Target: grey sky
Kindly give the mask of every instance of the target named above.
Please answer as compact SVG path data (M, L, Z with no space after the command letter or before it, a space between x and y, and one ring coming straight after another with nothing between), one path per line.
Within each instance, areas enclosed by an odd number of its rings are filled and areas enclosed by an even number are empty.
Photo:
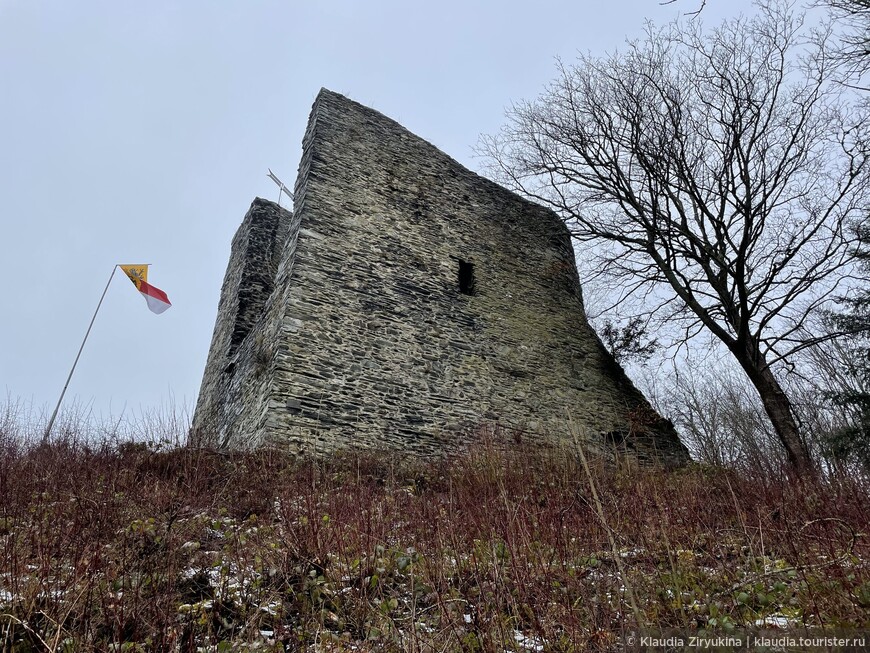
M0 275L5 290L0 327L0 385L12 398L51 408L57 398L101 292L114 263L152 263L149 281L168 293L174 308L156 317L125 277L116 274L66 398L92 407L96 415L132 413L170 404L193 406L198 392L232 236L254 196L277 199L277 190L265 175L269 166L292 188L308 111L319 88L325 86L386 113L472 169L480 168L471 151L480 133L498 129L507 103L535 96L554 73L554 56L570 59L580 49L602 54L641 32L646 17L660 24L693 7L692 0L663 8L656 0L605 2L543 0L539 2L412 2L392 0L312 2L190 0L166 2L0 0ZM709 4L703 15L707 24L751 7L744 1Z

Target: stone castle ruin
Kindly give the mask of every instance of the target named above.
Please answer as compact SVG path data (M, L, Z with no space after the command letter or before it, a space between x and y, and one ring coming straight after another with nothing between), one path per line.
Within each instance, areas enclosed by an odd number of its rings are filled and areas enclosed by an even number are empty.
M657 416L604 347L587 322L569 233L557 215L475 174L386 116L324 89L314 103L303 144L292 212L264 199L255 199L234 238L193 426L195 436L212 445L235 448L279 446L297 454L323 453L346 447L389 448L424 455L456 450L482 427L495 425L543 442L571 438L567 424L568 411L592 450L605 452L615 446L641 457L679 463L689 459L670 424Z

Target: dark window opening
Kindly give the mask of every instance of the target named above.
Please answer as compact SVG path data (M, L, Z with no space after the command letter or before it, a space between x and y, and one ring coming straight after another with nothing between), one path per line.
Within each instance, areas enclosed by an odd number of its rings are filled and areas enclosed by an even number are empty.
M474 274L474 264L463 260L459 260L458 280L460 293L471 296L475 294L476 284Z

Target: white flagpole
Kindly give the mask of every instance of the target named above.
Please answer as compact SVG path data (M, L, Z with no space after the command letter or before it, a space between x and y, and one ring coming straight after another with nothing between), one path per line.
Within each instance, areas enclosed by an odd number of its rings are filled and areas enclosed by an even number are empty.
M112 272L101 296L79 350L62 391L59 399L46 428L44 435L43 442L47 441L49 437L64 396L74 372L99 310L113 278L118 265L113 266Z

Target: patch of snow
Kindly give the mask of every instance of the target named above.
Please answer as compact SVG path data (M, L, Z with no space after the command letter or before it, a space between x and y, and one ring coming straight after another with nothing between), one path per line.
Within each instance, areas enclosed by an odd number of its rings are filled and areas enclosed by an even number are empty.
M520 647L527 651L531 651L536 653L544 651L544 642L539 638L532 636L528 636L518 630L514 630L514 639Z
M772 614L762 619L755 620L754 625L758 627L771 626L779 628L786 628L794 624L794 621L783 615Z
M181 571L180 575L183 579L187 580L192 578L196 576L201 570L191 567L187 567Z

